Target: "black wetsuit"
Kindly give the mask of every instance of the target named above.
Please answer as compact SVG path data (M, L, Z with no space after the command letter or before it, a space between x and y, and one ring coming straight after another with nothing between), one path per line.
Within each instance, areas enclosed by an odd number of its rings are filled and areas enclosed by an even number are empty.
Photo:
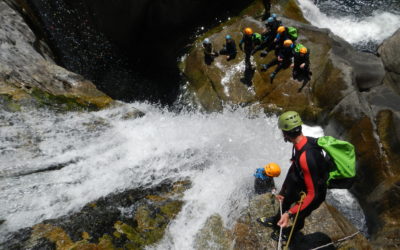
M278 55L279 51L284 48L284 44L283 46L285 40L290 39L290 38L287 31L287 27L285 27L285 31L279 34L280 33L277 33L275 39L278 40L274 43L275 47L275 54Z
M263 20L267 19L270 16L271 2L270 0L263 0L263 4L265 8L265 12L263 16Z
M239 45L242 50L242 45L244 44L245 59L246 67L252 66L251 65L250 58L252 54L254 48L261 43L261 40L257 39L257 37L256 33L254 33L250 36L245 34L239 44Z
M255 178L254 185L255 193L260 194L266 193L267 192L271 192L275 187L275 185L272 177L266 176L267 177L263 179L259 178Z
M267 64L267 68L278 64L277 68L274 70L274 74L276 74L283 68L287 68L291 65L292 61L293 53L293 48L294 46L293 45L289 47L285 47L281 49L280 49L277 57ZM284 60L280 61L278 60L278 57L282 58Z
M303 81L303 84L306 84L310 79L310 68L309 51L303 56L301 56L299 52L294 53L294 60L293 75L293 79L300 80L298 81ZM300 65L304 63L305 64L304 68L300 68Z
M223 49L221 49L219 53L223 55L228 55L229 57L228 61L229 60L231 60L235 58L237 53L236 44L234 40L233 39L229 39L224 46Z
M328 167L320 148L316 146L316 139L311 137L304 137L300 142L294 145L294 153L292 157L292 164L286 177L280 193L284 198L282 205L282 211L284 212L289 211L294 217L298 210L299 206L298 203L291 208L292 204L300 200L300 195L298 194L302 191L306 193L306 196L301 206L295 227L294 232L301 230L304 226L304 221L306 217L310 215L312 211L318 208L325 199L327 189ZM275 216L276 220L276 224L280 218L280 212Z
M208 66L209 65L213 62L214 58L218 56L218 53L213 51L213 48L211 43L203 43L204 50L205 62Z
M262 53L263 56L266 56L267 53L275 49L275 44L274 39L276 38L277 34L277 30L280 25L281 27L282 22L279 20L275 20L274 22L266 24L267 31L264 33L262 35L263 40L261 44L255 47L253 54L259 50L265 49L265 52Z

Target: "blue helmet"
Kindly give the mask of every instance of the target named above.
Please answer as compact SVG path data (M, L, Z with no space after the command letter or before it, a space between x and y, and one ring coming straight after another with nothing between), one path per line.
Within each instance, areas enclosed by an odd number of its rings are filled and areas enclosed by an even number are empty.
M277 18L277 14L273 13L272 12L271 16L274 20L275 19Z
M229 35L227 35L225 36L226 40L229 40L233 38Z
M209 38L205 38L203 42L203 44L211 44L211 42Z
M272 16L267 19L267 23L271 23L275 21L275 20Z

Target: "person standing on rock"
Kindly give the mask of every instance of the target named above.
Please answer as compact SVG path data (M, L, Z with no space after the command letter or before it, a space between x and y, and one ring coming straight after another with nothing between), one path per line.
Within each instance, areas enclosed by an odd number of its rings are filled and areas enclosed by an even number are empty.
M261 67L261 71L265 71L272 66L279 64L278 65L274 71L270 74L271 84L275 77L278 72L283 68L288 68L292 63L294 45L292 41L288 39L289 40L285 40L283 44L283 48L279 50L277 57L267 64L262 64Z
M261 35L258 33L253 32L253 30L249 27L248 27L244 29L243 33L243 37L239 44L239 48L243 51L243 45L244 43L245 61L246 67L247 69L251 69L252 67L251 63L250 58L254 49L257 45L261 44Z
M293 67L293 71L292 73L293 79L300 81L303 81L302 87L300 88L298 92L302 92L301 91L310 80L311 73L310 70L310 64L309 55L310 53L308 49L302 45L301 44L297 44L294 51L294 58L293 63L291 66Z
M265 8L265 10L262 20L266 20L269 16L270 18L271 2L270 0L264 0L262 1Z
M283 214L281 216L279 211L275 216L268 218L264 217L256 219L260 224L275 229L271 236L275 240L279 240L279 227L283 227L283 232L282 239L287 240L292 227L288 227L290 219L294 218L298 212L297 222L294 226L293 235L300 231L304 226L305 218L310 215L312 211L318 208L325 199L327 190L328 168L321 149L315 146L315 138L304 136L302 132L302 121L300 115L294 111L289 111L282 114L278 120L278 126L282 131L285 142L289 142L293 144L292 157L291 159L292 163L288 171L287 175L280 191L276 198L282 203L282 208ZM306 196L301 206L295 203L300 200L300 192L305 192Z
M222 55L226 55L227 61L234 60L232 59L236 58L237 53L236 44L235 42L230 35L226 35L226 43L220 51L219 53Z
M207 39L204 39L203 44L205 60L205 62L207 65L211 65L212 61L213 63L214 58L218 56L218 52L215 52L213 49L213 47L211 42L209 38L205 38Z
M274 39L276 38L277 32L278 27L281 26L282 22L281 21L277 19L277 15L276 14L272 14L265 22L265 24L266 28L262 34L262 43L255 48L253 52L253 54L258 51L263 49L265 50L260 53L261 58L267 56L268 52L271 51L275 49L275 44Z

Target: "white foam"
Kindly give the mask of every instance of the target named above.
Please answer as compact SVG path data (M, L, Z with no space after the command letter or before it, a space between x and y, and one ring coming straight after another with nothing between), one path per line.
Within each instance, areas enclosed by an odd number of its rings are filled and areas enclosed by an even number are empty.
M0 133L15 139L11 142L4 135L1 140L2 145L7 144L10 150L0 155L0 161L7 163L0 166L0 190L0 218L7 221L1 225L1 234L32 225L46 219L55 218L78 210L87 203L114 192L132 188L155 185L166 179L177 179L189 177L193 183L193 187L185 196L186 204L179 220L191 221L193 229L187 228L176 237L190 239L207 217L214 213L220 213L228 221L233 219L241 206L246 205L247 188L253 184L253 172L272 160L285 167L288 163L289 144L283 142L281 135L276 126L276 118L269 118L262 114L250 119L247 109L236 109L214 114L190 113L175 114L148 104L137 103L98 112L82 113L53 114L49 112L22 112L13 114L4 112L5 120L14 123L0 127ZM120 119L133 106L137 107L147 114L142 118L130 120ZM43 172L21 176L17 176L28 171L43 169L63 162L66 166L60 170ZM229 204L233 202L241 205L231 211ZM178 240L177 245L185 244Z
M298 2L306 19L315 26L322 28L328 28L335 34L352 44L369 42L380 43L385 39L391 36L396 30L400 28L400 16L389 12L377 11L373 12L372 16L360 18L353 16L339 17L329 16L321 12L312 0L302 0Z
M0 243L6 233L41 222L46 219L56 218L81 209L85 204L106 195L128 189L156 185L166 179L176 180L188 177L192 182L192 188L186 191L184 195L185 206L168 228L163 241L154 248L161 249L193 249L193 243L196 235L208 217L214 214L220 214L228 228L239 217L239 213L247 204L253 185L255 170L270 162L277 162L283 170L281 176L276 179L277 185L281 185L290 164L291 144L284 142L275 117L267 117L261 113L250 118L249 111L244 108L232 109L227 108L221 113L204 114L199 112L177 114L145 103L134 103L99 112L56 114L49 112L25 112L11 113L3 112L4 120L10 123L0 126L0 142L11 150L0 154L0 162L7 162L0 166L0 211L0 219L6 220L0 227ZM15 177L28 170L39 170L59 163L65 163L65 167L59 170L43 172ZM127 120L121 118L135 106L147 114L142 118ZM323 136L322 128L304 126L304 134L311 136Z

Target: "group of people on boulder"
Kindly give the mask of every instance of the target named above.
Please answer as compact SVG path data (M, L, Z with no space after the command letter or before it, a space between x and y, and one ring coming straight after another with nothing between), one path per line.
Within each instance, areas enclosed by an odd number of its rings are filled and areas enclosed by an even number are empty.
M304 82L299 91L307 84L310 79L311 74L310 67L310 51L304 45L295 42L298 36L296 28L283 26L276 14L272 14L269 18L265 20L265 29L261 34L254 32L252 28L246 27L243 31L243 36L239 43L239 47L245 54L245 61L246 69L254 69L251 63L251 56L261 50L260 57L266 57L270 51L275 51L275 58L269 62L261 65L261 71L265 71L271 67L278 65L270 75L271 83L280 70L292 67L293 69L292 73L293 79ZM226 55L228 61L233 59L237 56L237 51L235 42L231 35L226 35L226 42L222 49L218 52L214 51L210 39L206 38L203 43L206 64L211 64L215 57L219 56L219 54Z

